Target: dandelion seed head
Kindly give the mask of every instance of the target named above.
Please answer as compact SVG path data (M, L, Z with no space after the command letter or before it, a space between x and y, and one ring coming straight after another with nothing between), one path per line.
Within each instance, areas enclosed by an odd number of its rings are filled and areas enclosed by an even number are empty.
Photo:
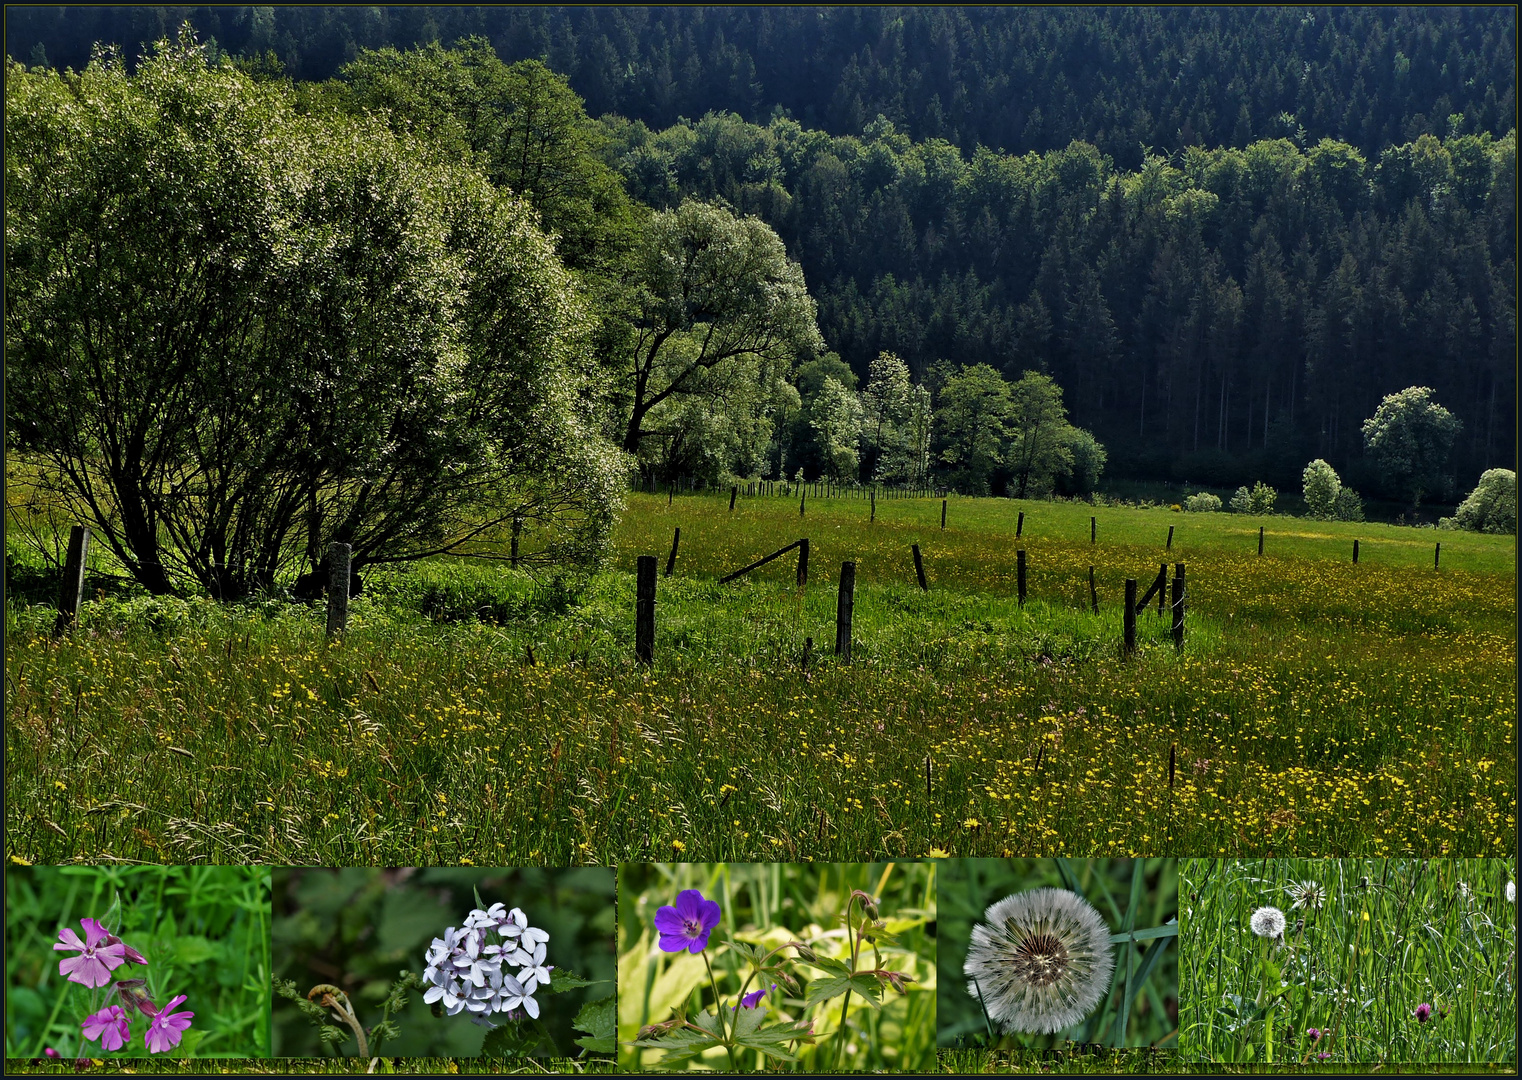
M1091 1013L1109 987L1113 961L1107 926L1094 908L1073 892L1052 888L1041 888L1002 899L985 910L985 922L974 926L964 968L970 995L981 1000L990 1018L1003 1032L1055 1033L1072 1026Z
M1516 900L1516 889L1514 881L1510 880L1506 883L1505 890L1506 900L1508 904L1515 904Z
M1303 908L1307 910L1319 910L1325 902L1326 892L1323 886L1316 882L1306 880L1292 883L1284 888L1292 900L1291 910Z
M1266 938L1275 939L1282 938L1287 923L1284 914L1280 909L1270 906L1264 906L1255 910L1250 918L1250 928L1255 935Z

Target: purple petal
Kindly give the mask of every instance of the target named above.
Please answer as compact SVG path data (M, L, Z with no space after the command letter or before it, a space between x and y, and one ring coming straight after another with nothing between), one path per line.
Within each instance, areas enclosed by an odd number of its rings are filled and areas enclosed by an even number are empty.
M699 936L693 939L687 951L695 954L701 952L706 946L709 937L710 931L704 930Z
M662 934L679 934L683 931L684 923L676 909L668 905L660 908L654 918L655 929Z
M675 909L678 915L684 920L695 920L698 916L704 900L700 891L693 889L681 891L677 898Z
M719 924L721 917L721 908L717 902L709 900L702 900L698 907L698 915L705 932L710 931Z
M678 934L663 934L659 937L658 946L664 952L678 952L687 950L692 941L684 935Z
M86 943L80 939L76 933L70 928L65 927L60 930L60 943L53 944L53 949L62 951L71 950L81 951L87 948Z
M81 924L86 932L86 947L92 947L110 936L107 930L96 920L88 917L81 919Z

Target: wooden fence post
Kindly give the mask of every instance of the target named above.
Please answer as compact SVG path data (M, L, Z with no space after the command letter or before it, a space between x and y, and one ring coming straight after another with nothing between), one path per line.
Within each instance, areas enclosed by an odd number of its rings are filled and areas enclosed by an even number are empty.
M1095 516L1091 516L1091 544L1096 543L1097 539L1097 519Z
M1125 579L1125 603L1123 619L1123 654L1128 656L1134 653L1136 648L1136 615L1137 583L1136 579Z
M1434 567L1435 569L1439 568L1440 562L1440 557L1441 543L1437 541L1434 554Z
M923 591L928 591L928 586L923 567L921 552L918 544L912 544L912 551L916 574L919 585Z
M738 486L732 486L730 502L729 503L729 510L731 513L734 509L738 491Z
M1160 565L1159 577L1161 582L1158 588L1158 614L1160 618L1165 614L1165 605L1167 598L1167 564L1164 563Z
M941 529L944 530L946 526L947 506L947 499L942 499L941 516Z
M1170 524L1167 538L1166 547L1167 550L1171 550L1171 546L1174 534L1175 526L1171 525Z
M671 576L677 556L680 536L680 528L676 527L674 533L672 544L666 565L664 575L667 577Z
M1258 556L1262 556L1264 549L1264 527L1260 526L1258 541L1258 547L1257 552Z
M57 616L54 629L55 635L61 635L72 626L77 616L82 600L86 567L86 559L90 538L90 530L82 525L73 525L71 529Z
M1025 602L1027 593L1026 582L1026 551L1022 549L1017 549L1017 581L1018 603L1022 607Z
M656 556L638 556L636 592L636 623L635 650L637 662L648 666L653 663L653 644L655 629L656 569Z
M805 505L807 492L804 486L800 484L800 504L799 509L800 517L804 516L805 510Z
M870 491L871 509L869 523L875 523L875 488Z
M805 538L800 541L797 571L797 585L800 589L806 586L808 570L809 540Z
M330 543L328 551L329 573L326 632L328 638L345 632L347 622L352 548L348 543Z
M1091 596L1092 613L1097 615L1099 610L1095 580L1095 571L1092 565L1089 568L1089 589Z
M1017 520L1017 538L1021 537L1023 530L1023 523L1025 515L1024 511L1020 511Z
M1353 564L1357 565L1359 558L1359 542L1356 538L1353 543Z
M1176 649L1181 651L1183 646L1185 615L1185 563L1176 563L1172 586L1172 637Z
M837 619L835 653L848 663L851 658L851 642L854 601L854 584L856 565L855 561L845 561L842 563L837 602Z

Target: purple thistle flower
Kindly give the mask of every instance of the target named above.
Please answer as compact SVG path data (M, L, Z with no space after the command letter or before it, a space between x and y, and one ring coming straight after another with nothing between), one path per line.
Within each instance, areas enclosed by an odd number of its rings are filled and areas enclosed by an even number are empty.
M1419 1023L1425 1023L1429 1020L1432 1010L1431 1004L1426 1003L1420 1003L1415 1010L1415 1016Z
M190 1011L171 1013L173 1008L186 1000L186 995L177 995L169 1001L163 1009L156 1013L150 1022L145 1038L145 1043L150 1053L164 1052L178 1045L181 1041L183 1033L190 1026L194 1013Z
M699 889L688 889L680 892L674 907L669 905L660 907L654 919L654 925L660 936L659 949L668 952L687 951L691 953L701 952L705 948L712 930L719 924L722 909L716 902L704 899Z
M105 1051L114 1051L119 1049L129 1041L130 1033L127 1013L120 1006L112 1005L86 1017L82 1023L82 1033L88 1042L100 1042Z
M1313 1043L1319 1041L1322 1036L1322 1032L1315 1027L1308 1029L1307 1034L1310 1039Z
M78 951L79 955L60 960L59 973L72 981L93 989L104 986L111 981L110 972L126 962L125 946L119 943L112 944L107 940L111 937L99 922L91 918L82 918L81 923L86 935L83 941L71 928L64 927L59 933L60 941L52 946L55 951Z

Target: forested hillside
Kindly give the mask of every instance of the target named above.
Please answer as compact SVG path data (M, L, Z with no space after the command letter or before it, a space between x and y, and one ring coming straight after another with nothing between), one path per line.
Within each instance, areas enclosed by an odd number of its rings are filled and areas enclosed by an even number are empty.
M610 435L635 450L647 405L661 417L662 454L645 472L715 477L765 465L770 475L870 473L878 453L862 435L859 462L833 433L873 400L872 365L885 353L902 359L937 433L923 461L949 462L944 390L951 379L985 364L1013 384L1030 370L1051 376L1072 421L1108 447L1108 475L1229 485L1262 480L1294 488L1308 458L1326 458L1358 489L1379 491L1382 477L1364 460L1362 426L1386 394L1423 384L1462 424L1450 463L1460 496L1484 469L1515 459L1515 10L1507 8L104 8L10 8L9 53L33 66L84 67L92 42L120 42L129 60L185 20L258 79L292 78L306 110L377 111L528 199L603 313L599 342ZM719 202L776 230L816 305L823 352L806 347L780 368L780 352L743 379L686 384L663 406L625 369L640 283L635 254L689 200ZM454 43L478 35L450 54L409 51L420 42Z

